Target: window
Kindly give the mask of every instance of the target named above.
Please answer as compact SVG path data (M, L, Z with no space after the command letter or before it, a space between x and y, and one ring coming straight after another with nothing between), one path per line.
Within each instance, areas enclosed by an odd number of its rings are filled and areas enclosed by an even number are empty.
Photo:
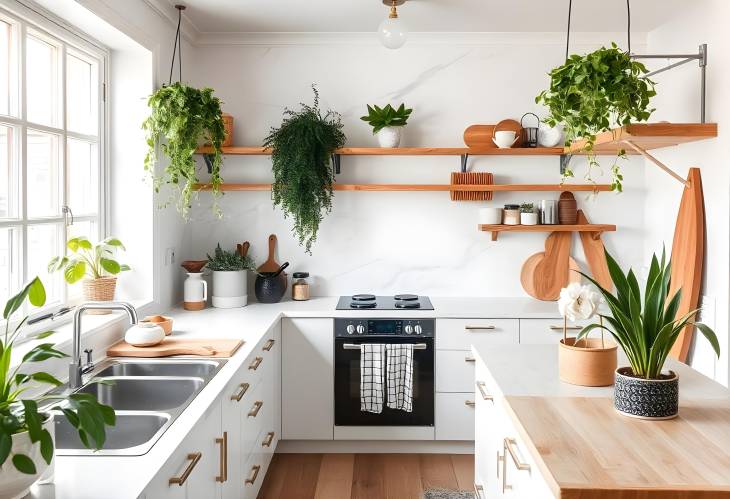
M46 266L52 257L64 253L67 239L81 234L97 241L104 233L105 207L104 191L104 121L103 84L105 53L84 42L68 31L45 20L32 21L0 9L0 305L37 274L46 286L48 308L55 308L77 299L80 289L68 286L60 273L49 275Z

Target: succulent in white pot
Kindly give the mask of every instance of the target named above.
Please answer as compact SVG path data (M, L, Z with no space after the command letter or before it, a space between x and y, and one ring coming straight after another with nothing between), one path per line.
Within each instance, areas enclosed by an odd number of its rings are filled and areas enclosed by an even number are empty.
M212 271L213 279L213 290L212 303L215 308L235 308L247 306L247 299L248 271L254 269L255 265L251 258L236 251L225 251L218 243L213 256L207 255L208 259L207 268Z
M520 207L520 221L521 225L537 225L538 221L538 214L535 212L533 203L523 203Z
M368 114L360 119L367 122L373 127L373 134L376 136L381 147L386 148L394 148L399 147L402 136L402 130L405 126L409 117L413 109L407 109L403 103L396 109L389 104L382 108L376 105L371 106L367 104Z

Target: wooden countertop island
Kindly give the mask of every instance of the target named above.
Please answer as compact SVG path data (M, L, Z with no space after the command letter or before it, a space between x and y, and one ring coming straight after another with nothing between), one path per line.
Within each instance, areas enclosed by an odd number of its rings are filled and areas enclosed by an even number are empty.
M578 387L560 382L558 378L557 345L520 345L477 349L477 383L483 383L477 406L476 466L477 490L484 497L522 497L527 498L554 497L574 499L651 499L730 498L730 390L685 365L672 361L667 367L678 373L680 381L680 410L678 418L666 421L646 421L620 415L613 408L613 387L598 388ZM621 358L618 365L627 365Z

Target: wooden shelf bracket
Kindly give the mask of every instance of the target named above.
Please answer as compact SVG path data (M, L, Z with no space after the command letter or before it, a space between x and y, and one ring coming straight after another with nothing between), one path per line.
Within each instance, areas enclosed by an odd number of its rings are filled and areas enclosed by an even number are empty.
M622 142L628 145L637 152L660 168L662 170L668 174L673 178L683 184L686 189L690 186L690 182L679 175L671 169L665 164L660 161L647 151L630 140L623 140Z

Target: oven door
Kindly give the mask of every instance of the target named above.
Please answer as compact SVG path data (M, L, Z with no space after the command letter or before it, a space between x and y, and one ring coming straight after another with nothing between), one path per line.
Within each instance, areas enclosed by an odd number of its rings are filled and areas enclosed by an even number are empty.
M393 337L369 336L355 338L351 337L335 338L335 381L334 385L335 426L434 426L434 338L410 337L394 339ZM346 349L343 345L359 345L364 343L395 343L399 344L412 343L426 344L426 349L414 349L413 376L413 394L412 413L387 408L387 389L384 395L383 412L378 414L361 411L360 396L360 349Z

